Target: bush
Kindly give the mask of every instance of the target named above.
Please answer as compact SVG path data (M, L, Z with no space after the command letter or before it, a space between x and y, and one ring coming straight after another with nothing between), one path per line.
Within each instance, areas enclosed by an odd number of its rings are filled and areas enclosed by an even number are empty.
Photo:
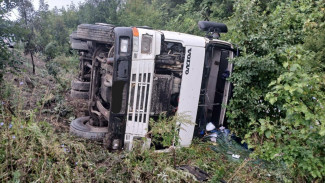
M325 5L324 1L251 1L246 0L235 3L235 13L231 20L233 25L230 37L241 45L243 52L242 56L233 60L235 67L231 80L235 85L233 97L229 105L228 112L230 127L247 142L255 150L254 154L268 160L276 160L285 162L290 169L297 182L321 181L325 176L325 159L324 153L325 143L324 118L325 114L323 109L325 92L324 80L325 76L323 71L324 65L323 57L324 49L322 41L311 41L322 39L325 15L324 11Z
M74 55L68 57L63 55L60 55L46 63L46 67L48 72L48 74L52 75L55 79L60 85L62 90L64 91L69 88L71 81L76 75L79 64L79 62L78 58Z
M292 171L293 175L298 176L303 176L305 179L310 180L325 177L325 161L324 146L325 126L323 122L325 119L325 109L324 111L325 101L324 92L320 89L325 86L322 82L322 78L317 74L312 74L306 73L304 69L296 62L300 62L296 60L294 62L290 61L284 63L284 68L288 70L283 72L276 80L270 83L271 90L266 95L266 100L274 107L272 113L279 113L269 117L263 118L253 121L249 124L252 130L246 135L247 142L252 146L261 157L268 160L272 160L276 159L285 161ZM311 56L301 49L302 54L295 52L288 53L288 57L293 56L298 58L302 61L313 61Z
M56 43L54 41L50 41L52 42L49 42L46 46L44 50L44 54L47 56L47 60L53 59L54 58L59 54L58 51Z

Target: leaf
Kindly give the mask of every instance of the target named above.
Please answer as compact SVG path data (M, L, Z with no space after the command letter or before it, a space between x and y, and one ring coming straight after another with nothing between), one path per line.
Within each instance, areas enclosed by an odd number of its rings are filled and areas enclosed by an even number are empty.
M322 137L323 136L325 135L325 128L322 128L319 133Z
M268 138L272 137L271 136L271 132L272 131L269 130L265 131L265 136Z
M276 83L276 81L272 81L269 85L269 87L275 85Z
M287 83L286 85L285 83L284 88L286 91L290 90L290 87Z
M292 72L296 71L296 70L301 68L300 65L297 64L293 64L290 68L291 73Z
M273 97L269 99L269 102L273 105L277 100L277 98L275 97Z
M286 68L290 65L289 64L288 62L284 62L283 65L284 68Z

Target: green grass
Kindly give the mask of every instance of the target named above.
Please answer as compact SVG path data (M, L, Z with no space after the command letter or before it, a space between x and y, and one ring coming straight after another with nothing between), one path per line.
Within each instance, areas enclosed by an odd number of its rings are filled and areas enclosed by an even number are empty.
M174 157L172 153L155 153L153 149L146 150L136 149L130 152L111 153L106 150L99 144L75 138L66 133L55 133L52 125L44 121L34 121L34 117L32 114L29 120L24 120L7 115L3 115L2 119L5 119L5 123L0 129L0 168L0 180L15 182L19 180L22 182L31 182L35 181L46 182L50 181L57 182L151 182L195 182L194 177L189 173L179 170L174 169ZM210 182L216 182L222 179L228 181L241 165L245 162L243 160L235 161L231 161L223 153L217 153L210 148L217 145L208 142L203 142L199 139L195 139L192 146L188 148L177 149L175 159L177 165L190 165L197 166L211 175ZM279 180L276 174L272 174L272 171L261 167L261 165L248 164L240 169L236 176L232 178L234 182L276 182Z

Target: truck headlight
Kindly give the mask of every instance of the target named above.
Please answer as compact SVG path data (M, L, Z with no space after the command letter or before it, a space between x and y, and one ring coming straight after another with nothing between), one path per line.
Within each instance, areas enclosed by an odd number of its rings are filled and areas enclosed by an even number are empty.
M120 53L127 53L128 51L129 39L123 38L122 38L120 42Z

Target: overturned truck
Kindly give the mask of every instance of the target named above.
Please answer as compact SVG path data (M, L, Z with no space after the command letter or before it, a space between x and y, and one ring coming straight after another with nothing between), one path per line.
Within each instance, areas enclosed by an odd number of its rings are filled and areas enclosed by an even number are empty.
M71 47L80 52L80 70L78 78L71 83L71 94L72 98L88 99L88 108L89 116L80 117L71 122L70 131L74 135L93 140L103 140L105 146L113 150L127 149L131 151L134 140L144 138L151 138L147 134L149 128L149 118L156 119L162 112L168 115L185 114L192 123L180 123L181 127L179 131L180 146L186 147L190 145L194 135L198 134L200 130L204 129L207 123L211 122L218 126L224 125L226 108L224 107L228 102L231 92L231 84L226 80L231 74L233 65L227 61L234 57L238 52L231 43L219 40L220 33L226 33L228 28L224 24L205 21L198 22L200 30L207 32L206 37L202 37L170 31L154 30L147 26L137 27L118 27L108 24L81 24L70 36Z

